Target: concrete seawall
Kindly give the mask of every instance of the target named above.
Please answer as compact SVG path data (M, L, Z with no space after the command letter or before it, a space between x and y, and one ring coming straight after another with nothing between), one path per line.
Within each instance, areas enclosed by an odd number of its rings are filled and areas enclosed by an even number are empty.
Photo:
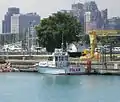
M2 57L5 57L6 61L11 63L12 67L15 68L23 69L34 68L34 64L40 62L38 61L43 61L49 58L47 57L50 55L36 55L32 56L26 55L11 55L7 56L6 57L4 56ZM92 61L92 69L99 70L112 70L113 72L114 68L116 71L117 68L118 71L116 72L120 72L119 69L120 71L120 61L109 61L109 58L105 59L107 60L107 64L106 65L104 64L100 61ZM80 59L78 58L69 58L71 64L81 64L85 66L86 68L86 61L80 61ZM115 69L115 68L116 65L118 67Z
M99 61L92 61L92 65L91 66L92 70L96 71L95 72L94 74L96 73L101 75L101 74L105 75L106 74L111 74L109 75L113 74L111 75L115 74L113 75L117 74L120 75L120 61L107 61L107 63L103 63ZM40 61L46 60L46 58L43 58L35 59L32 58L28 60L24 59L6 59L6 62L10 62L11 63L11 67L13 68L17 68L19 71L24 72L37 72L34 66L34 64L39 62ZM84 66L85 68L86 66L86 61L79 61L79 58L70 58L70 63L75 65L76 64L80 64Z
M11 59L10 59L6 60L6 61L11 63L12 67L17 68L31 68L35 67L33 66L34 64L39 62L40 61L42 60L21 60L13 59L15 60ZM97 69L105 69L105 66L102 62L92 61L92 68ZM114 69L115 64L117 64L117 68L120 69L120 61L110 61L108 62L107 63L107 69ZM71 59L70 63L73 64L80 64L86 66L86 62L84 61L77 61L76 59L76 62L73 58L73 60ZM46 59L41 59L44 60Z

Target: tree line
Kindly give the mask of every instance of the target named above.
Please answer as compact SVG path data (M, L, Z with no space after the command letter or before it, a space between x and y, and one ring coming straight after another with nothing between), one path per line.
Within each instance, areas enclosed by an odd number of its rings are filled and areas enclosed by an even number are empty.
M79 21L73 17L73 16L68 13L64 13L58 12L53 14L47 18L42 19L39 25L39 26L36 27L36 29L38 37L39 46L46 47L47 51L49 52L53 52L55 48L61 48L61 44L63 41L63 46L65 50L66 46L66 43L71 44L69 43L75 42L79 42L82 38L81 39L80 35L83 35L83 28Z

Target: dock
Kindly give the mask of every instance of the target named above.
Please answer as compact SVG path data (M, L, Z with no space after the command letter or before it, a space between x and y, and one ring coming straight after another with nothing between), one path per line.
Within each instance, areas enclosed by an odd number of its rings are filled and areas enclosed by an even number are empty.
M120 61L112 61L108 62L105 64L99 62L93 61L91 66L92 70L92 72L90 73L84 73L80 75L120 75ZM39 60L6 60L6 61L11 63L13 69L14 68L15 68L19 70L19 72L37 72L37 71L34 66L34 64L39 62ZM80 64L84 66L86 65L86 62L82 61L81 62L79 61L80 62L76 61L71 61L71 64Z
M38 72L37 69L31 69L33 68L29 69L31 68L27 69L19 69L19 72Z

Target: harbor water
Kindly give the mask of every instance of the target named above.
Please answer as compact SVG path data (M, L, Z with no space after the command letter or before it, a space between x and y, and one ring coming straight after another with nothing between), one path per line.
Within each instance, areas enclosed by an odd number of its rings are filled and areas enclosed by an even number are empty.
M120 94L119 96L120 90L120 76L93 76L89 76L85 75L79 76L64 76L46 75L42 75L38 73L0 73L0 102L120 102Z

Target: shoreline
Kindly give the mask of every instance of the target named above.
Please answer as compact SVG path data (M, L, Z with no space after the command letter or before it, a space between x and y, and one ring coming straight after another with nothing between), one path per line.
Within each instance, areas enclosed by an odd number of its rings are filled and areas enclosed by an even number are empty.
M85 75L89 76L93 76L91 75L96 76L120 76L120 73L102 73L104 74L96 73L88 73L74 74L46 74L40 73L36 71L34 71L26 70L26 71L22 69L19 71L5 72L0 72L1 73L36 73L42 75L48 75L57 76L55 75L60 76L87 76Z
M93 73L82 73L77 75L120 75L120 61L111 61L107 62L107 70L105 67L102 62L94 61L92 61L91 68L92 66L92 70L96 71ZM8 62L12 64L11 65L12 72L30 72L37 73L37 70L34 65L40 61L42 60L25 60L13 59L9 59L5 61L8 63ZM86 62L84 61L71 61L71 64L77 64L86 65ZM117 68L115 68L115 64L117 64Z

